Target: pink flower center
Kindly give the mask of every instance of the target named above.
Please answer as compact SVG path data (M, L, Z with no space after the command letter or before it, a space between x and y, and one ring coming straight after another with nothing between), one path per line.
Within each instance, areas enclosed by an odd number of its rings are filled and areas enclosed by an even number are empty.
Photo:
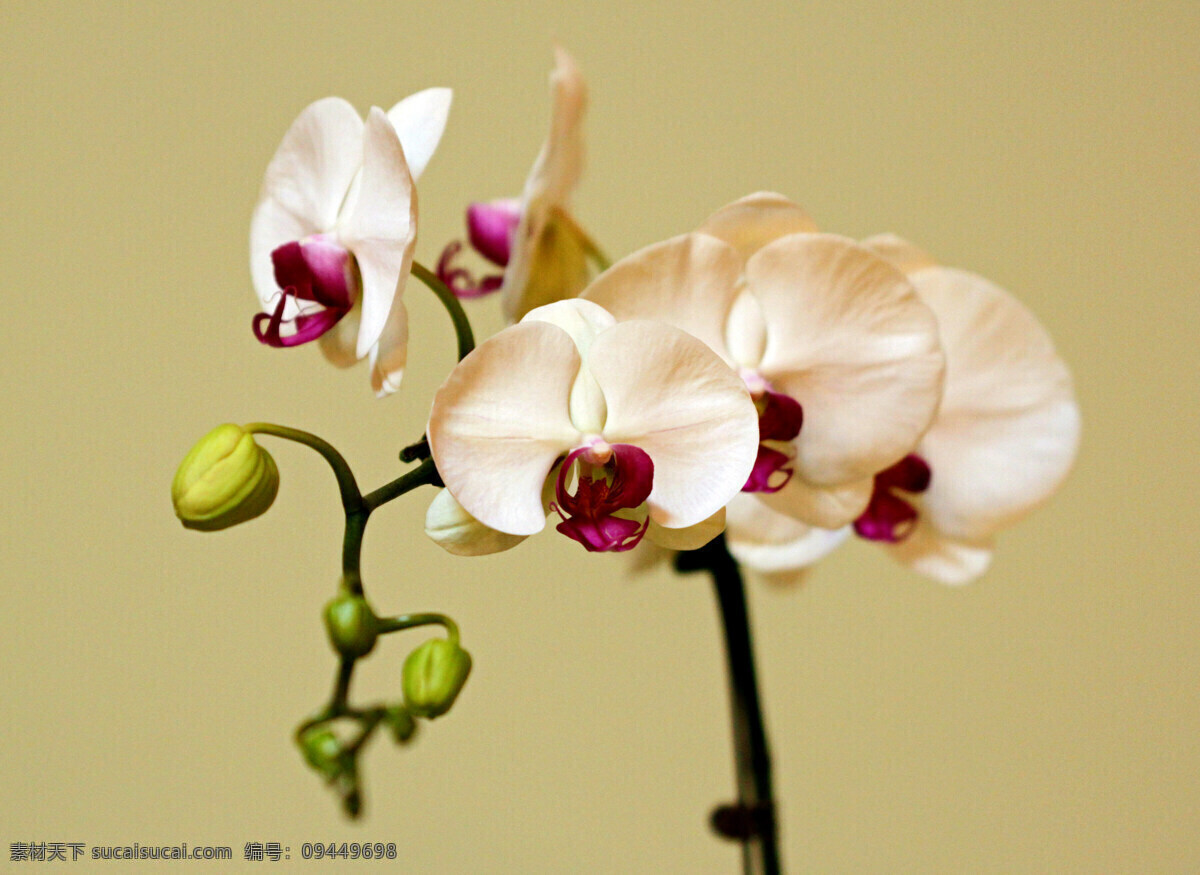
M914 494L922 493L928 489L931 479L931 469L927 462L918 455L910 454L892 466L875 475L873 493L867 509L853 524L857 534L865 539L895 543L907 537L916 526L918 512L914 506L895 492L899 491Z
M253 331L260 342L277 348L294 346L315 340L328 331L351 309L358 295L357 268L350 253L324 235L317 235L301 241L293 241L276 248L271 255L276 281L282 290L272 313L257 313L252 322ZM289 300L293 302L295 316L284 319ZM289 329L287 334L282 333L285 326Z
M571 451L561 464L555 486L556 503L550 505L562 518L556 530L581 543L590 552L612 551L621 552L631 549L642 539L649 525L648 513L640 520L616 514L642 508L652 490L653 463L648 454L636 446L625 444L611 445L598 441ZM574 494L567 492L567 482L573 467L577 467L577 482Z
M502 199L484 203L470 203L466 214L468 238L473 249L490 263L502 268L506 267L511 257L512 247L521 214L519 201L512 199ZM503 285L504 272L486 276L477 281L468 269L452 264L463 249L462 241L452 241L445 249L439 259L437 271L438 276L456 296L463 298L478 297L497 290Z
M789 482L794 472L791 463L794 459L794 450L789 446L782 447L767 445L767 441L786 443L797 438L803 423L803 411L801 405L789 396L771 391L764 386L754 401L759 414L760 445L753 469L742 491L747 492L777 492Z

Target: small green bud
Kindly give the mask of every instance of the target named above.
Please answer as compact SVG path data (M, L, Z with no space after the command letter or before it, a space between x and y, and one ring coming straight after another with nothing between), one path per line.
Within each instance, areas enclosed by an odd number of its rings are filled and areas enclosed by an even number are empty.
M328 634L335 650L344 657L356 658L364 656L374 648L378 635L378 620L365 600L362 596L345 593L330 601L325 607L324 618Z
M384 719L391 730L397 744L404 744L411 740L417 729L417 724L413 717L403 705L395 705L387 708Z
M302 754L309 765L327 778L332 779L345 772L349 758L341 743L330 729L320 726L307 729L300 737L298 741Z
M449 710L466 681L471 668L471 658L468 652L449 640L440 638L427 641L409 654L404 664L402 678L403 690L408 710L414 715L434 719Z
M177 515L185 527L207 531L223 529L259 516L271 506L279 487L279 474L273 458L254 441L253 435L234 424L224 424L212 430L193 447L179 466L172 484L172 499Z

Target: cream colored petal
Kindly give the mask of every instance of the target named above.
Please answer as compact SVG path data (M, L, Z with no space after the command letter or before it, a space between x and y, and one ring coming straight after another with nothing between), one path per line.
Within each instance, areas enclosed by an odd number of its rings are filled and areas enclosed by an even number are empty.
M769 334L760 372L779 390L796 399L804 409L804 424L797 441L796 473L813 485L833 485L868 477L897 461L910 451L930 423L940 396L944 364L935 317L903 275L886 261L847 238L822 233L784 237L759 251L747 264L748 284L763 308Z
M725 508L721 508L710 517L692 526L681 528L670 528L662 526L651 519L645 537L660 547L675 551L692 550L699 549L721 534L725 527Z
M516 236L501 292L502 308L508 321L520 320L530 310L558 301L575 297L586 287L589 277L586 253L581 242L568 224L558 218L559 210L554 208L529 219L523 214Z
M529 535L541 530L546 522L541 496L547 476L558 458L577 445L581 437L568 416L568 395L581 362L573 340L557 326L533 321L507 328L479 346L458 365L435 394L427 430L433 457L444 483L467 512L491 528L513 535Z
M369 112L363 134L363 163L360 194L340 224L339 238L355 255L361 277L361 317L355 355L361 359L377 344L386 324L393 300L401 294L411 267L417 232L417 203L415 189L398 135L381 109L374 107Z
M754 493L757 499L780 513L812 526L828 529L835 529L846 525L861 515L868 505L874 484L873 477L830 486L824 486L806 482L797 472L782 490L775 493Z
M936 421L917 450L930 464L934 475L922 501L930 523L945 536L967 541L981 541L1028 513L1057 490L1073 464L1079 443L1080 419L1070 374L1057 354L1049 336L1030 311L1002 289L978 275L949 268L930 268L913 274L912 281L939 318L947 360L946 390Z
M831 530L814 528L773 510L755 496L744 493L733 500L727 509L726 541L730 552L740 563L759 572L774 574L804 568L818 561L845 541L850 531L848 527Z
M509 535L487 527L464 510L447 489L441 489L427 510L425 525L426 534L439 545L454 555L467 556L486 555L511 549L525 539L521 536Z
M700 339L728 362L733 362L725 343L726 322L740 290L739 281L743 266L736 252L727 244L706 235L688 234L649 246L626 257L595 279L582 296L601 305L620 321L636 319L652 319L673 325Z
M452 102L453 92L448 88L434 87L412 94L393 106L387 113L388 120L398 133L413 181L418 180L438 146L444 132Z
M361 310L361 304L357 301L352 308L335 326L320 337L317 342L326 359L335 366L344 368L356 364L358 360L356 352Z
M550 77L552 105L550 132L527 180L523 199L530 200L545 197L553 205L566 206L571 193L581 179L585 154L582 125L587 103L587 89L579 69L568 52L555 46L555 68Z
M906 275L927 267L936 266L937 262L929 255L903 238L891 233L885 233L870 237L862 241L862 245L872 250L890 262Z
M589 301L570 299L536 308L524 316L521 322L538 321L556 325L571 335L583 362L572 387L569 406L571 420L583 434L598 434L604 429L607 413L605 398L587 364L589 350L595 337L615 323L615 319L601 307Z
M351 105L340 98L330 97L318 101L305 108L289 128L268 167L251 223L250 242L252 280L264 311L278 292L270 252L285 243L334 229L340 207L350 184L362 161L362 120Z
M398 391L406 365L408 333L408 314L403 301L398 298L393 303L387 322L378 342L369 352L371 386L378 397L384 397Z
M632 443L647 452L654 464L653 487L648 500L652 519L664 527L681 528L696 524L715 513L740 491L751 471L759 443L757 414L744 383L718 356L696 338L663 323L637 320L614 325L594 340L589 353L589 365L607 401L608 416L603 435L609 443Z
M720 209L710 216L697 230L723 240L736 249L744 261L759 249L778 238L795 233L809 233L818 231L816 223L797 205L780 194L769 192L759 192L742 198Z
M984 573L990 564L992 553L991 541L972 543L942 536L930 525L920 522L911 534L901 542L882 545L896 560L918 572L946 584L962 584L970 582Z

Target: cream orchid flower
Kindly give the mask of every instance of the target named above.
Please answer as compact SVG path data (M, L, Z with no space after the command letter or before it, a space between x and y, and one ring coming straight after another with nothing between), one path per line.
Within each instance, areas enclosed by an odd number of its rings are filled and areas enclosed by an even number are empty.
M1029 311L1007 292L976 274L942 266L910 244L892 235L879 235L863 243L903 269L938 319L947 360L945 392L935 421L911 454L876 476L871 503L852 528L861 537L881 543L898 560L921 573L947 584L967 583L983 573L990 563L995 534L1028 514L1057 491L1073 464L1079 442L1080 420L1070 375L1046 332ZM730 505L728 538L731 552L748 567L774 572L806 566L834 548L850 528L837 533L810 529L791 520L761 512L736 514Z
M294 120L269 165L251 224L250 239L252 279L263 311L252 320L255 334L263 344L285 348L317 340L326 358L342 368L368 356L372 386L380 397L397 390L406 363L407 313L399 298L411 268L416 239L417 202L414 184L437 148L446 123L452 96L450 89L433 88L411 95L386 113L374 106L364 122L348 102L332 96L311 104Z
M671 326L645 321L619 323L596 303L571 299L532 310L522 321L484 342L457 366L435 395L427 431L432 455L448 491L437 498L426 527L446 536L437 540L453 552L477 553L506 548L543 528L549 511L561 517L556 529L592 551L625 551L645 537L675 549L693 549L706 543L723 528L723 508L750 475L758 445L757 413L742 380L700 341ZM488 529L510 536L478 544Z
M471 204L467 212L468 240L482 258L505 270L476 282L467 270L452 265L463 244L451 243L443 253L438 266L439 277L460 297L473 297L500 290L504 314L511 323L538 306L577 296L589 280L587 260L589 240L571 216L569 200L582 175L584 156L582 124L587 100L586 86L576 64L564 49L555 47L556 66L551 76L552 112L550 132L527 179L520 199L509 198Z
M826 528L837 528L860 516L870 500L875 474L904 457L929 425L940 396L944 364L935 319L903 274L884 259L847 238L816 232L810 219L794 204L777 194L758 193L719 210L695 232L648 247L622 260L596 279L583 295L620 319L655 319L670 323L700 338L741 374L757 403L761 436L757 461L743 491L786 517Z

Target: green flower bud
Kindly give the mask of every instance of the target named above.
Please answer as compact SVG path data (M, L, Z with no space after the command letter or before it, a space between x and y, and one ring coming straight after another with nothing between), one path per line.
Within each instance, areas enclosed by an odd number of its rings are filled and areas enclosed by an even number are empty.
M356 658L364 656L374 648L378 635L378 620L365 600L359 595L344 593L330 601L325 607L324 618L330 640L335 650L344 657Z
M404 744L412 739L417 729L417 724L413 717L403 705L395 705L387 708L384 719L391 730L397 744Z
M463 686L471 669L471 658L467 651L449 640L440 638L427 641L408 655L403 667L402 684L408 710L414 715L429 718L438 717L450 709Z
M272 457L254 441L253 436L235 424L224 424L212 430L193 447L178 468L172 484L172 498L176 513L185 527L207 531L223 529L259 516L270 507L277 493L279 482L278 470Z
M336 735L327 727L317 726L304 731L298 740L303 756L309 765L327 778L332 779L345 772L350 759Z

